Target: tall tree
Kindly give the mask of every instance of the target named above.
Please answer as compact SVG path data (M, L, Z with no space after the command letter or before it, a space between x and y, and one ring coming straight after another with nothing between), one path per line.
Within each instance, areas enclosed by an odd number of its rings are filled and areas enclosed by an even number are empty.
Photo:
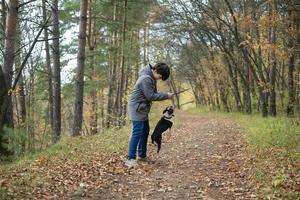
M26 105L25 90L25 86L23 73L21 73L20 76L19 80L18 80L15 94L16 104L15 102L14 110L16 110L15 114L16 122L16 128L20 129L24 131L26 127ZM15 71L20 71L21 63L22 60L21 51L18 51L16 56L15 63ZM20 153L24 154L26 146L26 142L24 138L23 139L21 146ZM17 46L18 49L21 49L21 44L20 39L18 39ZM21 38L21 32L19 26L17 31L19 36L17 37Z
M276 116L276 93L275 89L276 71L277 60L276 55L276 22L277 16L276 18L277 12L277 0L273 0L269 2L269 18L270 22L269 37L269 41L271 45L271 47L269 55L269 66L270 70L269 74L270 84L270 95L269 114L272 116Z
M53 132L54 126L53 121L53 95L52 78L51 61L49 43L49 37L48 28L45 28L44 31L45 49L45 53L46 57L45 56L46 62L46 67L48 75L48 90L49 94L48 95L48 99L49 119L51 130L49 131ZM43 18L44 23L46 23L48 17L47 16L46 0L42 0L42 4Z
M1 0L0 7L1 5L1 11L0 15L1 13L0 29L0 47L1 47L0 49L2 49L4 48L4 41L5 35L6 19L6 4L5 0ZM2 50L0 52L2 55Z
M90 133L95 135L98 131L98 107L97 90L94 85L93 82L96 82L98 77L96 71L96 60L97 56L96 51L98 45L99 39L99 34L97 28L96 17L96 4L95 0L89 0L88 5L88 33L87 35L90 61L89 63L90 69L90 75L89 73L91 83L92 83L92 88L90 89L90 93L89 95L91 103L90 110Z
M127 0L124 0L123 10L122 37L121 42L122 46L121 48L121 52L120 69L121 67L120 76L121 76L120 79L118 87L117 96L117 101L116 106L117 110L118 124L119 126L123 124L124 124L125 117L123 111L123 100L125 91L125 85L126 81L124 80L128 77L125 77L125 49L126 36L127 18Z
M110 55L110 59L109 63L110 63L108 74L108 85L109 83L107 98L108 98L107 102L106 117L105 124L105 128L110 128L112 124L114 111L113 106L113 101L114 93L116 89L115 85L116 77L116 72L117 68L116 63L116 54L117 36L117 32L116 27L113 27L111 33L110 45L111 45ZM112 0L113 8L113 22L116 23L117 19L117 4L116 0Z
M87 18L88 0L81 0L80 9L80 14L79 35L79 42L77 58L77 71L76 75L75 96L74 115L73 126L73 130L72 134L73 136L77 136L81 134L82 129L83 113L83 97L84 81L84 77L85 55L86 38L87 22Z
M148 62L149 64L149 30L150 22L147 20L145 23L145 27L143 29L143 62L145 66Z
M2 68L2 66L0 66L0 107L0 143L1 141L0 150L0 156L5 155L9 154L8 153L7 149L2 145L8 142L4 140L3 135L4 131L3 130L3 126L6 125L7 127L7 121L5 120L5 116L4 116L6 111L5 108L6 108L5 105L6 104L5 101L7 97L8 89L6 85L5 77Z
M8 12L6 20L5 42L4 49L4 59L3 72L6 88L4 88L4 91L11 88L12 84L13 70L14 61L15 57L15 53L16 35L17 31L18 11L19 5L17 0L10 0L8 3ZM1 133L0 138L1 146L4 141L2 141L3 132L2 129L3 125L13 129L13 114L12 105L11 92L13 91L8 91L4 96L4 100L1 105L0 122L0 129ZM8 153L3 151L2 153Z
M61 73L60 66L60 42L59 37L60 39L59 24L59 17L58 0L53 0L52 2L53 30L52 28L53 36L52 52L53 62L53 68L52 73L53 81L52 79L53 91L53 121L52 138L52 142L55 143L60 139L61 131L61 80L60 71Z
M288 34L288 40L287 45L289 49L288 50L289 54L288 55L288 100L287 111L287 116L292 116L294 115L295 93L294 79L295 65L295 49L294 49L296 41L296 37L297 33L295 32L296 30L296 11L294 8L294 2L289 0L288 5Z
M243 84L244 89L243 89L244 107L246 113L251 113L252 111L250 85L250 80L251 82L250 75L250 60L248 54L249 56L249 45L245 45L243 48L243 70L245 77ZM251 1L247 0L245 2L244 0L243 11L244 19L243 28L242 32L243 30L245 36L243 37L244 41L249 37L250 33L250 28L249 21L250 12L252 12L251 8L254 7L249 3L253 3Z

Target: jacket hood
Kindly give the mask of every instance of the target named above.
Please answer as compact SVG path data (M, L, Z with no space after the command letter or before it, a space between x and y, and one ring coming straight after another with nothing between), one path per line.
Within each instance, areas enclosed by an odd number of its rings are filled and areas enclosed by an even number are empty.
M148 64L142 68L139 73L139 76L146 75L152 76L150 77L155 80L151 69L152 69L152 66L149 64Z

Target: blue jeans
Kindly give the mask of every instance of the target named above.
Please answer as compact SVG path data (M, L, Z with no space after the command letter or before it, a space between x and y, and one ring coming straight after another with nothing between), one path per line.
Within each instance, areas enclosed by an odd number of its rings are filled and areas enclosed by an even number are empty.
M149 132L149 122L148 120L146 121L132 121L132 130L131 137L129 142L128 153L128 159L134 159L136 158L137 148L138 150L138 156L141 157L146 157L147 155L147 143Z

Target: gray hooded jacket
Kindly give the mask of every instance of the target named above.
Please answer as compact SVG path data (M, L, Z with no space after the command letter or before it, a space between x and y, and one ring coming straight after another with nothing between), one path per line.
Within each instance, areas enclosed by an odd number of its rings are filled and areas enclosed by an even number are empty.
M146 65L139 73L139 78L136 83L130 95L128 103L128 107L129 119L132 121L144 121L148 120L148 116L151 107L152 101L159 101L163 100L168 99L168 94L166 93L161 92L157 92L156 80L154 78L151 70L151 66L150 65Z

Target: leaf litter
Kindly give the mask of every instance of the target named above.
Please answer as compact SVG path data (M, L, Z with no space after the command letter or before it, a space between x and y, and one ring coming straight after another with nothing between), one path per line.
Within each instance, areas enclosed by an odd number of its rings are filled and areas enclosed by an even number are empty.
M251 155L247 154L246 147L239 126L228 119L205 116L199 116L178 111L177 116L181 124L172 129L171 135L163 138L161 154L156 154L156 147L149 143L148 148L149 162L140 162L137 168L129 169L124 166L127 154L126 149L117 153L107 154L91 152L86 152L78 159L68 159L68 157L58 160L50 160L45 157L39 157L26 169L19 170L9 175L2 175L0 181L1 187L8 188L9 194L17 199L72 199L197 199L254 199L258 197L255 191L256 187L251 180ZM24 173L39 174L39 179L34 179L31 185L19 187L9 185L9 179L24 179Z

